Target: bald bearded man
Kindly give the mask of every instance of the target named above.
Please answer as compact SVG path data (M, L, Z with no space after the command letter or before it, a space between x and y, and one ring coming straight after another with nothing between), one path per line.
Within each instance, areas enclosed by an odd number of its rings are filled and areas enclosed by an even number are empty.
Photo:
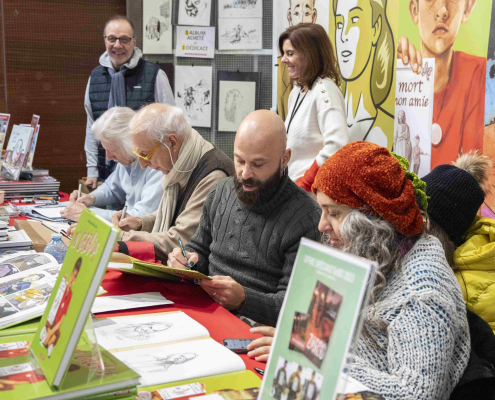
M236 176L222 180L214 186L206 199L198 230L186 248L188 260L184 259L179 248L169 255L168 265L179 268L190 267L212 277L211 281L198 282L217 303L228 309L255 322L275 326L283 301L301 238L305 237L317 241L320 237L318 226L321 210L308 194L288 178L286 171L291 152L286 147L286 131L283 121L277 114L264 110L259 110L248 115L238 129L234 145L234 160Z

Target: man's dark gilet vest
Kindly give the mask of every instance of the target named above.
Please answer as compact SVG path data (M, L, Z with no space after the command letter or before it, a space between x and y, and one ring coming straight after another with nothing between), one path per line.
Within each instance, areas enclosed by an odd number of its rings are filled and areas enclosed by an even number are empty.
M176 226L176 220L180 214L184 211L190 198L197 186L207 175L216 170L222 170L227 176L231 176L235 175L235 170L233 162L224 152L215 147L203 155L195 169L193 170L191 175L185 188L179 196L171 225L172 226Z
M154 91L156 78L159 68L156 64L140 59L136 67L132 69L128 69L125 73L126 99L126 106L134 110L137 110L146 104L155 102ZM108 71L108 68L100 65L93 70L91 74L89 93L94 122L105 112L108 110L108 104L111 86L111 76ZM99 178L105 180L112 171L106 164L105 151L101 144L102 143L98 143L98 161L97 163Z

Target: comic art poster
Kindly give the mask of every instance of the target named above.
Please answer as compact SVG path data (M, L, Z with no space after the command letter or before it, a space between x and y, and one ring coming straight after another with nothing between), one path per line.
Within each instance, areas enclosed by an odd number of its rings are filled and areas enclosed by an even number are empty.
M421 75L414 73L409 66L405 66L402 61L398 60L396 79L395 118L393 152L407 159L409 166L409 171L414 173L420 177L422 177L430 172L431 157L433 100L434 90L434 71L435 59L427 58L423 60Z
M483 154L489 156L491 160L495 162L495 7L492 8L490 30L487 57L486 80L485 105L485 113L483 147ZM493 190L486 195L485 204L482 208L482 215L488 217L495 218L495 191ZM492 173L490 180L491 186L495 187L495 174Z
M435 74L433 114L431 132L432 138L431 169L442 164L449 164L456 159L459 153L471 150L483 150L483 143L485 112L484 114L488 40L492 5L492 1L438 0L427 1L411 0L401 0L399 21L399 36L397 56L416 73L421 74L419 58L435 58Z
M395 101L395 74L399 7L404 1L382 0L331 0L329 36L336 52L339 67L344 81L342 89L345 101L348 127L351 141L362 140L372 142L385 147L392 148L394 129Z

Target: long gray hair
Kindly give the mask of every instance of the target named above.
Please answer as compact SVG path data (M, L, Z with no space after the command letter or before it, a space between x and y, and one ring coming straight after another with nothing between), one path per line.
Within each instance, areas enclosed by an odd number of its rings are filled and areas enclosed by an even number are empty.
M348 253L359 256L379 263L375 283L370 295L369 303L363 328L363 335L373 340L371 334L371 327L384 332L387 328L387 323L375 315L375 304L378 294L386 287L388 274L399 268L404 256L413 246L419 236L407 237L397 232L394 226L384 219L365 210L353 209L344 219L340 226L340 230L344 244L342 250Z

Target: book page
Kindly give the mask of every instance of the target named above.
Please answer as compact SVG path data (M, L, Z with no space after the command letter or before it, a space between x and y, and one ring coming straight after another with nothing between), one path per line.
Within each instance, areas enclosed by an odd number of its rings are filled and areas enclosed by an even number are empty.
M114 353L117 358L141 375L141 386L147 386L170 382L245 370L245 365L240 357L211 338L177 343L159 347L153 347Z
M173 302L167 299L158 292L150 292L146 293L137 293L129 295L107 296L96 298L92 306L91 312L95 313L99 313L118 310L123 310L161 305L173 304Z
M209 333L207 329L183 312L173 312L171 313L148 314L140 316L118 317L99 319L94 322L94 326L98 343L103 347L109 350L119 349L119 351L132 349L138 346L148 345L209 336Z

